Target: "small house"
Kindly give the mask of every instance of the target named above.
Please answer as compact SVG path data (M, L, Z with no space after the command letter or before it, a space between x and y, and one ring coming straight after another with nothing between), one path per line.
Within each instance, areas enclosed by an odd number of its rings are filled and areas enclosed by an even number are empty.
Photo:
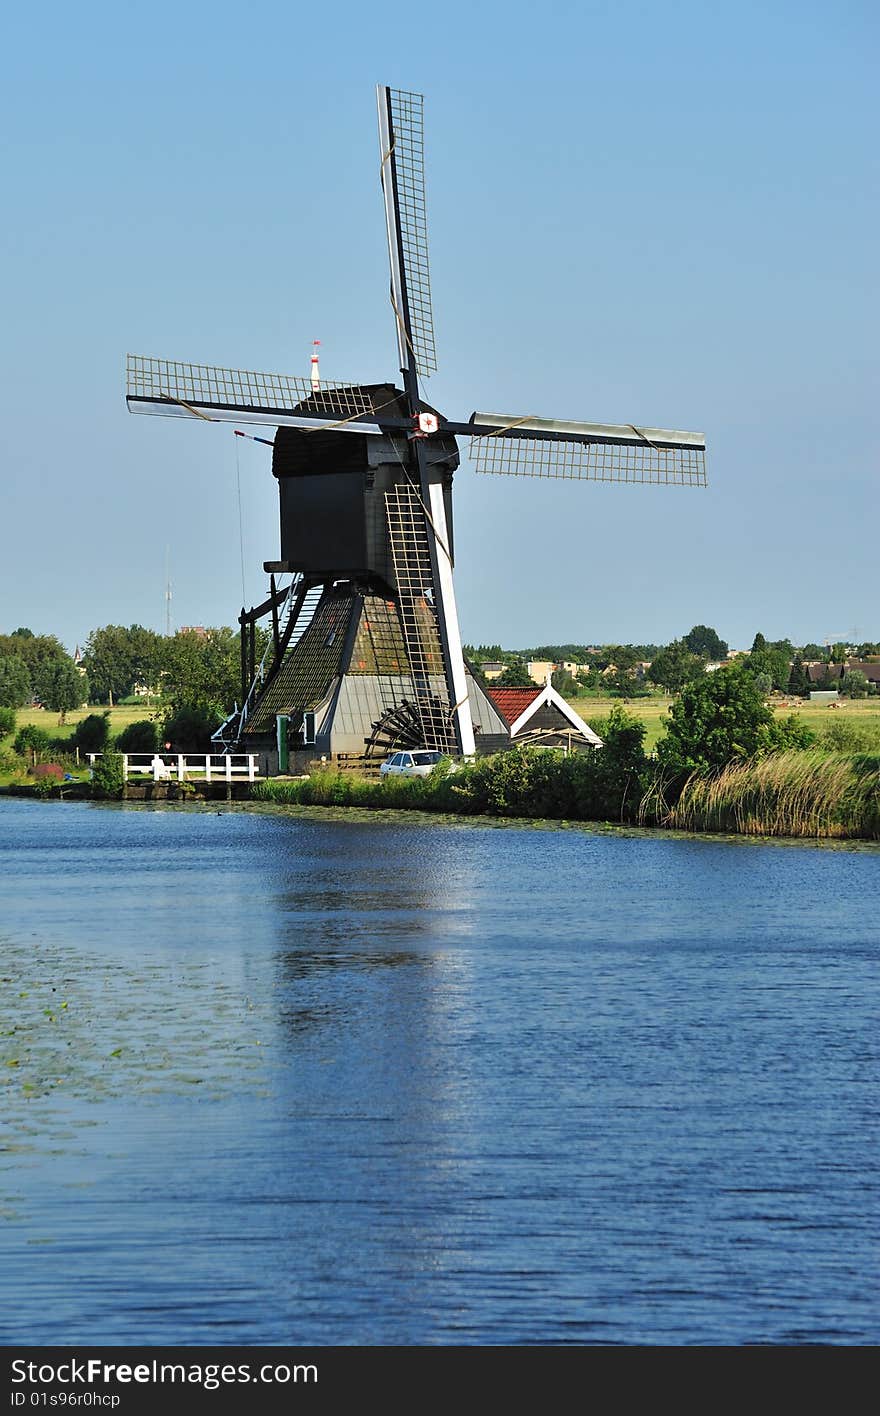
M567 751L580 751L602 747L602 740L580 717L552 686L549 681L543 687L521 688L489 688L488 693L494 705L508 727L512 744L563 748Z

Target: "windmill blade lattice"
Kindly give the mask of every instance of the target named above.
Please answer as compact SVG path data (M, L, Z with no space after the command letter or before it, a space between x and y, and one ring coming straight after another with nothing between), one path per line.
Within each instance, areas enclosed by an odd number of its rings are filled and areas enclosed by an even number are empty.
M426 212L423 119L423 95L388 88L388 97L392 129L390 152L383 155L383 181L385 162L392 162L396 184L400 243L409 319L408 338L420 375L427 376L437 371L430 278ZM396 310L398 321L405 319L406 311Z
M664 429L495 414L474 413L467 428L471 438L470 453L478 472L574 480L689 485L706 485L705 436L701 433Z
M173 416L200 415L221 420L285 422L292 417L320 420L370 420L375 411L369 391L360 385L326 382L316 391L308 379L282 374L239 370L130 354L127 358L127 403L132 412L158 413Z
M470 452L478 473L624 483L649 483L671 485L707 485L705 448L666 448L647 444L586 443L570 440L486 435L472 438Z

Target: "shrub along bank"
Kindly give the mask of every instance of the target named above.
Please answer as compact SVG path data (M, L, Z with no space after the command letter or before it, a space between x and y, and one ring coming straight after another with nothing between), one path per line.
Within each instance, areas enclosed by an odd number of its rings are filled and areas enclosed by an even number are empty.
M254 799L283 803L515 817L632 823L677 829L810 838L849 838L880 839L880 757L813 752L778 753L763 759L745 759L713 773L692 773L672 805L666 796L671 784L659 774L647 782L640 776L600 769L601 753L566 758L548 751L517 749L447 774L441 770L424 779L390 777L375 782L327 769L302 780L267 780L254 786Z
M376 782L326 769L302 780L270 780L256 784L253 795L260 800L307 805L340 805L462 814L630 823L687 830L794 836L880 839L880 754L850 754L817 749L757 752L719 767L682 771L680 761L669 765L645 757L643 725L616 707L603 727L605 747L595 752L567 756L548 750L517 748L457 769L442 766L426 778L387 777Z

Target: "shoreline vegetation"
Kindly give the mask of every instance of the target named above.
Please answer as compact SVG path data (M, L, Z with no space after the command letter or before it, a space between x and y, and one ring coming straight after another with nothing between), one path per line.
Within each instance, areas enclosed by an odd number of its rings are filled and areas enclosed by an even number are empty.
M811 749L779 752L735 762L709 772L695 771L679 782L658 771L648 782L634 774L622 774L613 782L592 755L566 757L538 749L518 748L452 771L443 766L428 778L368 778L326 767L302 778L272 778L259 781L239 799L282 806L348 808L378 811L412 811L433 815L555 821L703 833L822 840L880 840L880 753L845 753ZM0 794L46 799L121 799L123 791L93 790L88 782L26 784L19 782L0 787ZM188 790L170 792L161 799L175 802L201 801L197 784L183 784Z
M816 839L880 839L880 755L831 753L813 750L775 753L760 759L748 759L707 774L694 772L686 779L674 804L667 804L668 783L660 774L643 790L637 780L621 783L616 812L608 799L601 800L602 785L590 759L555 757L549 753L517 749L452 772L420 779L389 778L377 782L328 769L300 779L271 779L255 784L250 799L282 805L408 810L449 815L576 821L700 832Z
M229 798L284 805L421 811L434 814L593 823L700 832L822 840L880 840L880 702L848 706L820 719L805 711L779 713L767 698L764 684L745 665L729 664L685 686L663 705L662 734L654 742L640 702L612 703L606 717L590 711L588 720L605 745L568 756L557 750L517 746L496 755L454 765L448 760L427 778L382 778L314 763L307 778L273 778L227 788ZM225 794L222 785L207 787L196 782L123 784L123 752L156 750L159 727L155 718L113 723L110 712L85 714L73 727L73 740L59 740L11 710L5 710L0 745L0 792L50 799L87 796L107 800L197 800ZM206 728L178 713L175 749L204 750ZM83 764L86 750L101 754L92 773Z

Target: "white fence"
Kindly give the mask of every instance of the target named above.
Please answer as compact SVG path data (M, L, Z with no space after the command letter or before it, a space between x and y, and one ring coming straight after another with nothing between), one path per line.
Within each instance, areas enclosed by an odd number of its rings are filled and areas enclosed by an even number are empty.
M244 781L253 782L258 775L258 754L135 753L123 755L123 777L126 782L133 778L150 778L155 781L186 780L229 783ZM88 756L91 767L103 754L90 752Z

